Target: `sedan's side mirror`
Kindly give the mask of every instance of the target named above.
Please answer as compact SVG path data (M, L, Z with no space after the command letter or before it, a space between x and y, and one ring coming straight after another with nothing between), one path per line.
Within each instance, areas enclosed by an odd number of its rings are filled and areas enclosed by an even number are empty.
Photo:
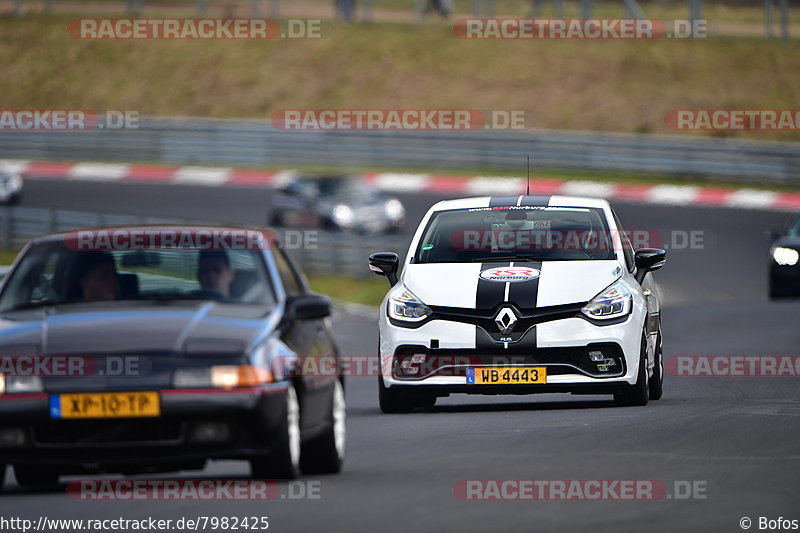
M329 316L331 311L328 299L323 296L316 294L305 294L290 297L287 302L287 308L291 316L297 320L302 320L321 319Z
M635 264L637 268L636 279L641 283L648 272L654 271L663 267L666 261L666 251L662 249L650 248L646 248L635 251Z
M398 282L397 273L399 265L399 258L396 253L388 252L380 252L369 255L369 266L370 270L379 275L386 276L391 285L393 286Z
M766 231L765 232L765 239L769 241L769 242L773 242L782 236L782 232L777 229L773 228Z

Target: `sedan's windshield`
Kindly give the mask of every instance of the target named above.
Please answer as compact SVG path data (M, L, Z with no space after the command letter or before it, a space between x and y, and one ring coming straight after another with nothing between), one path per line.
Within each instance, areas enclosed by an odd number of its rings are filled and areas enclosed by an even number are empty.
M603 210L593 208L532 207L509 206L498 208L482 208L442 211L435 214L430 220L420 241L414 257L415 263L465 262L516 260L602 260L615 259L614 247Z
M46 242L30 248L9 278L0 297L0 312L60 304L117 300L212 300L222 302L267 305L275 304L275 296L261 252L240 250L204 251L181 249L130 250L122 251L76 251L65 246L63 242Z

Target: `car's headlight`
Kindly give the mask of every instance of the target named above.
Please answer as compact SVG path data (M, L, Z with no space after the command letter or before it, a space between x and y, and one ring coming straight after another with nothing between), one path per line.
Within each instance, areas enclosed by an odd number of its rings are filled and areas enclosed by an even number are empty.
M631 292L621 280L618 280L600 293L584 306L581 311L588 317L593 319L604 320L613 319L623 317L630 313L632 308L632 296Z
M772 257L777 264L783 266L792 266L797 264L800 259L800 253L795 249L784 247L775 247L772 251Z
M0 374L0 394L4 394L5 392L5 376L2 374Z
M177 388L191 388L210 387L228 389L239 387L249 387L274 382L274 377L268 369L251 365L220 365L208 367L184 368L177 369L173 376L173 385Z
M352 226L355 220L355 215L353 209L346 205L340 204L342 205L337 205L333 208L332 215L333 219L339 224L343 226Z
M23 393L30 393L43 392L44 390L42 381L39 376L5 376L4 383L2 388L4 393L8 394Z
M403 218L405 214L404 208L402 204L399 200L395 199L389 199L385 204L385 213L390 219L395 220Z
M397 320L413 322L417 322L423 320L432 314L432 310L429 308L410 291L405 286L400 286L390 297L388 303L388 308L389 316Z

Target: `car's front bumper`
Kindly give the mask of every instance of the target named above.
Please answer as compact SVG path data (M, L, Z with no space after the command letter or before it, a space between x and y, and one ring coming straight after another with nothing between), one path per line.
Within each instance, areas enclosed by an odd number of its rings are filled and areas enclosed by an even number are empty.
M49 413L49 394L0 395L0 463L50 465L64 472L137 470L143 468L158 469L159 465L200 466L208 459L237 459L267 455L284 417L287 386L286 382L245 389L172 389L159 391L161 406L161 416L152 418L52 419Z
M578 317L572 317L537 324L517 343L487 345L475 341L482 335L477 325L443 320L434 320L415 328L398 327L382 316L380 325L382 378L385 386L431 391L441 396L449 393L494 394L528 394L540 392L613 393L626 385L635 384L640 363L643 316L633 312L624 322L600 325ZM476 385L467 383L466 368L507 367L547 367L547 383L531 385ZM425 356L416 375L409 376L403 369L403 361L415 353ZM615 360L616 364L604 371L598 371L597 363L590 360L589 352L600 351L607 357Z

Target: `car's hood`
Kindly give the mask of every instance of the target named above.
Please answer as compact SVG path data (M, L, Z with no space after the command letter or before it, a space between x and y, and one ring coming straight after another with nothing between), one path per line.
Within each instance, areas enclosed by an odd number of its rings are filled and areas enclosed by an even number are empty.
M773 244L773 246L779 246L791 248L795 249L800 250L800 237L783 236L776 240Z
M508 267L511 263L439 263L407 265L401 278L405 286L427 305L467 308L489 309L501 302L508 301L522 308L540 307L587 302L622 275L619 263L613 260L601 261L576 261L514 262L512 266L534 269L524 273L528 280L514 282L490 281L491 276L486 271L493 268ZM496 277L501 281L505 275L513 275L513 271L500 273ZM540 272L537 278L535 270Z
M110 303L76 304L9 313L0 316L0 353L10 355L122 354L173 353L242 354L268 328L273 328L278 318L265 307L199 302L173 302L160 305L144 302L115 302Z

